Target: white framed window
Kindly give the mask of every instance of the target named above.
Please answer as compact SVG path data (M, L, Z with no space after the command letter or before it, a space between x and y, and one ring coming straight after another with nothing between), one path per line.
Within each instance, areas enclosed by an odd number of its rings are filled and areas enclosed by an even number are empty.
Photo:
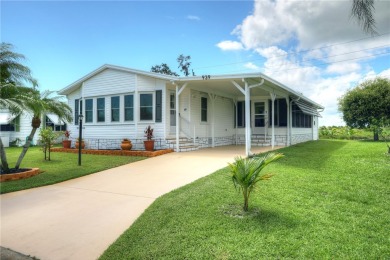
M85 102L85 123L92 123L93 121L93 99L86 99Z
M96 99L97 103L97 122L105 122L105 98L98 98Z
M153 121L153 114L154 108L153 103L154 105L153 98L153 93L142 93L139 95L140 101L140 121Z
M114 96L112 97L111 98L111 122L119 122L120 120L120 97L118 96Z
M132 94L128 95L125 95L124 98L124 120L127 121L134 121L134 95Z

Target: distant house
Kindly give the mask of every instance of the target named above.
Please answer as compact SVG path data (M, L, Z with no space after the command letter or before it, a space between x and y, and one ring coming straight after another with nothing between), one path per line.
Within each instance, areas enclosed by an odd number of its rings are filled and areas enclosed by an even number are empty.
M177 151L192 150L201 147L210 147L239 144L246 145L246 151L248 155L252 146L267 146L282 145L287 146L301 142L318 139L318 121L319 113L324 107L282 84L263 74L259 73L224 75L207 75L188 77L177 77L110 65L104 65L58 92L62 95L66 95L74 113L74 121L67 126L76 138L78 130L78 115L83 113L83 137L90 148L97 147L97 139L101 148L107 140L117 140L123 138L129 138L133 140L143 140L145 128L150 124L154 129L155 138L161 141L159 147L173 147Z
M20 146L24 144L32 129L31 125L32 119L32 115L26 112L25 112L18 116L12 114L7 110L0 110L0 136L2 140L4 146L7 147L11 144ZM53 114L46 114L42 119L41 127L52 127L54 131L58 131L58 132L66 130L66 125L63 121L62 123L57 116ZM35 135L32 143L37 144L39 137L39 128Z

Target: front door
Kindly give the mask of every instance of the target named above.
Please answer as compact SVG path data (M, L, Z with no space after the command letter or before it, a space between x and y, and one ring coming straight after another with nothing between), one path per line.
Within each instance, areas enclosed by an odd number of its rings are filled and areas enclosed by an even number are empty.
M253 126L254 126L253 130L253 134L264 134L265 130L266 118L266 106L264 101L255 101L257 102L253 102L253 109L254 113L253 118Z
M175 94L176 93L172 92L170 94L170 133L176 133L176 99Z

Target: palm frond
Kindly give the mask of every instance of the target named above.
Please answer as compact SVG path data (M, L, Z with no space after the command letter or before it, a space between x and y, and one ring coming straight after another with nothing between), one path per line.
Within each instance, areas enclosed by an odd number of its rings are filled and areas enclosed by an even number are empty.
M364 31L373 35L377 34L374 16L373 14L375 10L374 4L374 0L353 0L351 12L351 17L355 17L360 25L362 26Z

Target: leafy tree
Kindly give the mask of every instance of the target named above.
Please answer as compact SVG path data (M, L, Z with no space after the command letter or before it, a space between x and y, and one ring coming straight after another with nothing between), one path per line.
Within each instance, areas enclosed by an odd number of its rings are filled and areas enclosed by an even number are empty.
M27 111L33 115L31 125L32 129L29 135L17 162L14 169L19 169L21 163L32 141L37 129L41 126L41 120L42 116L48 113L52 113L58 116L60 120L71 121L72 119L72 111L70 107L65 103L61 101L62 96L53 96L54 91L45 91L41 94L37 91L33 93L35 94L25 98L24 105Z
M164 74L169 75L176 76L180 76L177 73L172 71L166 63L161 63L163 64L159 65L152 66L151 71L152 72Z
M39 134L40 138L39 141L43 144L44 160L46 160L50 161L51 159L51 151L50 149L53 145L55 141L62 133L60 133L54 132L52 128L50 127L46 127L48 128L41 129Z
M185 76L189 76L190 74L189 70L190 68L191 63L190 61L191 57L189 56L185 56L182 54L177 58L177 62L179 63L178 69L179 67L181 71L182 71ZM193 70L192 71L192 75L195 76L195 74Z
M279 159L285 155L278 153L269 153L261 157L255 157L247 159L239 157L236 157L234 163L229 165L233 183L236 189L242 192L244 199L244 205L243 210L248 211L249 198L252 192L257 185L258 181L269 179L273 175L267 174L261 175L261 172L265 166Z
M33 78L31 74L31 70L26 66L20 63L26 59L24 55L17 53L12 51L14 47L12 44L2 42L0 45L0 81L2 85L5 83L12 83L16 85L22 86L26 82L31 83L35 88L37 85L37 81Z
M353 128L367 128L372 130L374 134L374 140L377 141L381 127L385 127L390 125L390 79L377 78L373 80L367 80L356 87L350 90L343 96L339 100L339 109L343 114L343 118L347 125Z
M363 29L366 33L377 34L376 30L375 21L373 13L375 10L374 4L374 0L353 0L351 14L351 16L355 17L360 25L364 28Z
M182 54L177 57L178 67L185 76L189 76L190 74L190 67L191 63L190 61L191 57L189 56L185 56ZM159 73L169 75L175 76L179 76L179 74L171 70L167 64L165 63L161 63L161 65L156 65L151 67L151 72ZM192 71L192 76L195 76L195 74L193 70Z

